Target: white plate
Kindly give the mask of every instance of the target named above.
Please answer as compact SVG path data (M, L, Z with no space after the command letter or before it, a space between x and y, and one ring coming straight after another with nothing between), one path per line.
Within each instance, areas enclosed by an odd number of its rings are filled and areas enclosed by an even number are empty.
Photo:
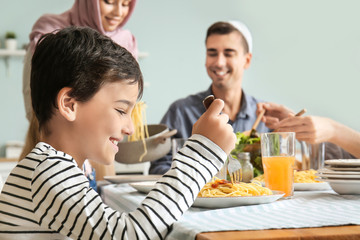
M215 208L224 208L240 206L251 205L261 204L274 202L280 198L284 195L284 193L279 191L273 191L273 195L256 196L252 196L246 197L248 196L230 197L197 197L192 207L210 208L214 209Z
M331 190L331 189L330 185L326 182L321 182L319 183L294 183L294 191L318 191L327 190Z
M156 181L148 181L146 182L139 182L129 183L130 187L131 186L140 192L144 193L148 193L150 191L155 187Z
M360 172L360 167L334 167L328 166L326 169L338 171L355 171Z
M318 172L318 174L329 174L346 175L360 175L360 172L352 171L338 171L327 169L319 169Z
M360 175L349 175L333 174L314 174L317 176L322 178L320 179L335 179L333 178L338 179L355 179L360 180Z
M326 164L334 166L360 166L360 159L334 159L330 160L326 160L324 161L325 163Z
M114 176L104 176L104 179L112 183L118 183L116 184L123 183L142 182L145 181L156 181L161 178L162 175L118 175Z
M339 194L348 195L353 195L360 194L360 180L348 180L328 179L322 179L320 180L328 182L333 190Z
M318 191L327 190L331 190L331 188L328 183L324 182L319 182L321 183L294 183L294 191ZM262 186L265 187L265 183L263 182L262 181Z

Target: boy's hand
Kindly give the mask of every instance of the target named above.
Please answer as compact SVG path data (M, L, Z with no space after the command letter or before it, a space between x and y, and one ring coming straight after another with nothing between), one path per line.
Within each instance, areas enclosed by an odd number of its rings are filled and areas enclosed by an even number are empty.
M199 134L205 136L216 144L225 151L227 155L235 148L235 144L236 138L235 134L234 134L232 126L228 122L229 118L227 114L220 114L224 106L223 100L219 99L215 99L208 109L197 121L193 126L192 134Z

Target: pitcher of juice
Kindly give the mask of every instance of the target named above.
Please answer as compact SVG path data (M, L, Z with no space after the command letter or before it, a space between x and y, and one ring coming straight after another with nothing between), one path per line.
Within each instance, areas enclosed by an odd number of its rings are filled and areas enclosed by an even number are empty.
M287 198L291 197L293 194L294 168L295 160L295 132L275 132L271 133L261 133L261 143L262 161L264 170L265 186L273 190L281 191L285 193L284 197Z

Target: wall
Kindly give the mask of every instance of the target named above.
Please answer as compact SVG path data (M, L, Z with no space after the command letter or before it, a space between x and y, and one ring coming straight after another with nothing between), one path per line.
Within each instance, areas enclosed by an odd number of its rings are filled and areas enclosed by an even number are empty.
M269 0L189 0L177 1L155 0L139 0L134 14L127 25L138 39L140 51L147 51L150 55L140 62L146 82L150 84L145 90L144 99L148 106L147 113L148 123L158 123L170 103L176 99L202 90L208 87L210 82L205 70L205 56L204 39L207 27L217 20L240 19L249 26L254 38L254 49L252 65L245 75L244 88L248 93L265 100L285 104L296 111L306 107L309 114L331 117L360 131L360 112L357 107L360 97L357 93L360 88L360 29L358 25L360 21L360 1L356 0ZM21 87L22 59L15 58L10 60L9 73L6 72L4 61L0 59L0 104L1 109L0 132L0 156L4 154L3 147L7 140L23 140L28 125L24 115ZM40 15L47 12L59 13L69 8L74 0L56 0L10 1L0 0L0 41L8 29L18 32L20 44L26 43L32 25Z

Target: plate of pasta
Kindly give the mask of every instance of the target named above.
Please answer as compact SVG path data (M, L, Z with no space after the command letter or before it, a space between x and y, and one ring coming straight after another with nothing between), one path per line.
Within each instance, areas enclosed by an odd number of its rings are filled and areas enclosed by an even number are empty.
M266 187L262 187L260 182L246 183L241 182L232 184L232 183L226 180L222 179L214 179L203 187L199 193L192 207L211 208L224 208L240 206L261 204L274 202L275 201L282 197L285 193L278 191L272 191Z
M297 191L316 191L331 190L331 189L330 185L326 182L320 181L316 179L317 177L317 171L312 169L308 170L295 171L294 176L294 190Z
M309 170L305 170L295 171L294 174L294 191L316 191L331 190L331 189L330 185L326 182L320 181L316 179L318 176L314 174L318 174L316 170L311 169ZM264 177L265 176L261 175L257 177L253 180L261 181L264 186Z

